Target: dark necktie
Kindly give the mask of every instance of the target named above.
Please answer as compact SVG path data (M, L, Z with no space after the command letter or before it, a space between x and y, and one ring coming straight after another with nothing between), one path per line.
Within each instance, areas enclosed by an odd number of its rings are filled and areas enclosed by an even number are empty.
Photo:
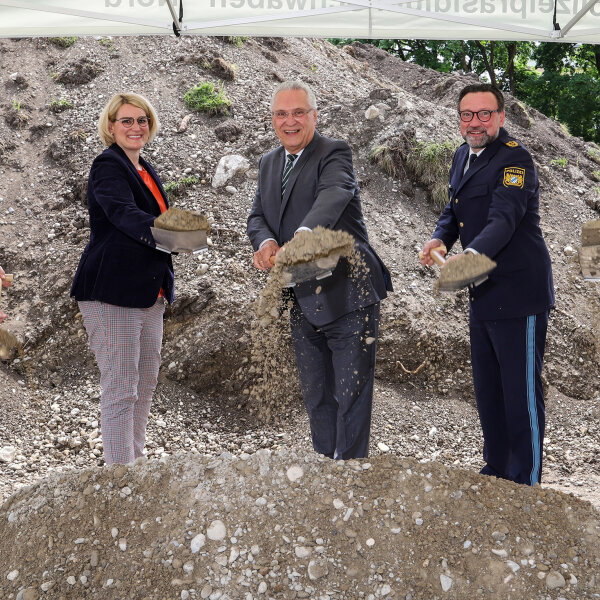
M471 153L469 157L469 161L467 171L471 168L475 160L477 159L478 155L474 153Z
M287 154L287 161L284 170L282 179L281 194L282 198L283 198L289 177L295 161L298 155L291 154Z

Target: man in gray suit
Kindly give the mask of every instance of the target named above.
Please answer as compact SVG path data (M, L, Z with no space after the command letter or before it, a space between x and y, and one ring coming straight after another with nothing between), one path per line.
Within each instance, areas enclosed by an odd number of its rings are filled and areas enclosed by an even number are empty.
M367 457L368 451L380 301L392 290L389 272L369 244L361 207L359 189L353 168L351 150L345 142L324 137L315 130L317 119L317 104L312 90L303 82L292 81L279 84L272 97L272 123L282 146L263 156L259 165L258 186L248 221L247 232L254 249L254 266L262 271L270 268L270 259L300 230L311 230L317 226L346 231L354 237L356 250L363 263L358 277L351 274L349 262L342 257L330 278L302 283L292 289L293 302L290 314L292 338L304 401L309 417L314 450L331 458L344 459Z

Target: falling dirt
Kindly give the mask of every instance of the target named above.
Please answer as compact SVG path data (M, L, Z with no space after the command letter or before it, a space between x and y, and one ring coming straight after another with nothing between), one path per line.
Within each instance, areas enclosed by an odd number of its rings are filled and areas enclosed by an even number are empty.
M314 275L322 271L317 264L333 254L343 256L352 261L355 253L353 237L346 232L318 227L311 231L301 231L280 250L271 269L266 283L254 305L256 317L252 325L251 335L252 339L251 372L256 378L250 393L251 400L261 418L269 421L287 412L286 408L295 402L294 395L297 390L296 378L292 376L287 368L281 368L279 358L283 348L289 345L289 337L288 311L292 301L291 292L287 289L290 279L295 280L294 269L304 269L311 263L315 265Z

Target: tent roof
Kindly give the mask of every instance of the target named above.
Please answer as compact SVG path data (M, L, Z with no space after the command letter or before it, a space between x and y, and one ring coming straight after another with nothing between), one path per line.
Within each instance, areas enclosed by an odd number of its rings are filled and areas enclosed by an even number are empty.
M173 33L173 23L185 35L290 36L352 38L529 40L600 43L600 4L593 0L555 0L536 0L344 0L180 0L0 0L0 37L112 35L151 35ZM183 7L183 19L179 20L181 3ZM560 27L554 26L554 18Z

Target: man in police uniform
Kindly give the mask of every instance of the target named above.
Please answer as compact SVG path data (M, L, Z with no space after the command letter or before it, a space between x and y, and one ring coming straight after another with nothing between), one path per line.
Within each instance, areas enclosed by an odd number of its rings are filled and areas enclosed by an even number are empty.
M449 249L459 237L465 252L483 253L498 263L485 282L470 287L470 337L475 394L484 438L483 458L486 463L481 472L532 486L540 481L545 420L541 374L549 311L554 302L551 262L539 225L539 191L537 174L530 153L502 127L505 120L504 99L500 91L487 83L466 86L460 93L458 103L461 134L466 142L455 153L450 173L449 201L441 215L432 238L423 248L422 264L432 265L430 250L443 244ZM448 260L461 260L462 254Z

